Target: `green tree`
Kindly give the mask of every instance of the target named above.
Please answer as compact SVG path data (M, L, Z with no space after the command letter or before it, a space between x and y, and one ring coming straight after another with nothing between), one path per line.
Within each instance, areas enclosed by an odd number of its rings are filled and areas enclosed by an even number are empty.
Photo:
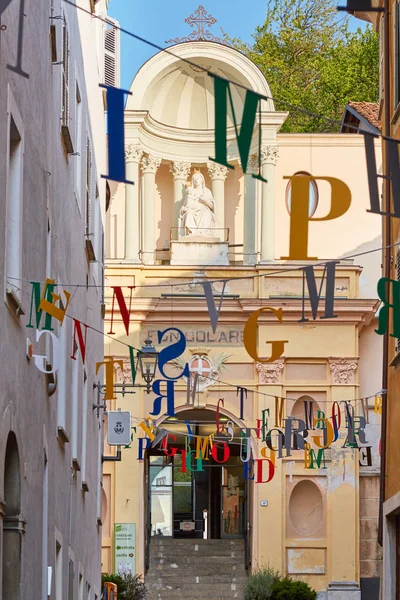
M370 26L353 32L349 31L347 16L337 12L335 0L268 0L265 24L256 29L253 45L245 44L239 39L230 39L234 47L246 54L263 72L270 86L277 110L290 111L290 115L282 128L283 132L330 132L338 130L344 108L348 101L360 101L377 102L379 93L379 38ZM312 116L305 112L318 113L333 121ZM294 110L290 104L306 111Z

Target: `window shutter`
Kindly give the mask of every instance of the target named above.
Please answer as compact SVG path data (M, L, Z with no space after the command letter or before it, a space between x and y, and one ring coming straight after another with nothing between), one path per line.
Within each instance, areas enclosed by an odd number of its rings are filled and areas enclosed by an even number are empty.
M396 280L400 282L400 249L396 251L395 272ZM396 354L400 352L400 340L398 337L395 342L395 352Z
M62 123L64 126L68 126L69 116L69 37L67 25L64 15L63 20L63 34L62 41L63 45L62 64Z
M384 81L383 77L384 69L384 36L383 17L381 20L379 31L379 47L380 45L379 52L380 59L379 78L379 102L382 103L384 96Z
M106 19L104 35L104 84L109 86L120 87L120 30L116 27L119 27L119 22L108 17Z
M400 62L400 6L399 2L395 2L395 54L394 77L394 107L396 108L400 101L400 76L399 72Z
M92 154L90 142L89 138L87 138L86 159L86 196L85 219L85 233L88 237L91 233L91 199L92 177Z

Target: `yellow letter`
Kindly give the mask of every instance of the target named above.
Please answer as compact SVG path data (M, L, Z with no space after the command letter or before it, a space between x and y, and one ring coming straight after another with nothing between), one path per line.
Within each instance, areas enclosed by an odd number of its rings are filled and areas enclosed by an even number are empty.
M43 291L38 310L42 310L58 320L62 326L69 303L71 295L68 291L63 291L66 299L66 306L62 308L55 306L56 301L61 301L61 296L54 293L55 292L50 292L51 297L53 298L53 302L49 302L46 298L47 286L50 284L55 285L55 281L50 279L46 279Z
M325 428L323 429L324 433L326 430L326 444L323 444L320 440L324 438L324 434L321 436L312 436L313 441L315 445L319 448L324 449L329 448L329 447L335 439L335 435L333 426L329 420L330 419L320 418L318 419L314 419L314 426L318 428L318 423L321 422L325 423Z
M290 233L289 256L280 258L287 260L317 260L317 257L308 257L308 244L309 222L325 221L335 219L346 213L351 204L351 192L347 185L342 181L336 178L330 177L316 177L296 174L290 177L284 177L284 179L289 179L291 183ZM324 217L313 217L309 216L309 205L310 183L317 180L327 181L331 186L331 203L330 212Z
M272 345L271 357L267 359L258 357L257 346L257 340L258 318L261 313L268 310L273 312L277 317L279 322L282 323L282 308L278 309L275 309L271 307L264 307L254 312L248 319L244 328L243 340L247 353L255 360L262 363L272 362L278 359L284 352L284 346L289 340L281 341L266 341L266 343L271 343Z
M121 370L123 370L123 360L114 360L112 356L108 356L106 361L96 363L96 375L103 364L105 367L106 382L105 393L105 400L109 400L118 398L114 394L114 365L117 364L120 366Z
M147 419L147 420L140 423L139 426L140 427L144 430L146 436L152 441L155 439L155 433L153 432L157 432L157 428L153 426L153 420L149 415Z

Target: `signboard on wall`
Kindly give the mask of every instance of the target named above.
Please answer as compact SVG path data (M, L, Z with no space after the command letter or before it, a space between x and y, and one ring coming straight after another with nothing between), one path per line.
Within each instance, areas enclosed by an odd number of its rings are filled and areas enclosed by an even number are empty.
M128 411L108 411L107 416L107 443L111 446L128 445L131 440L131 413Z
M204 344L208 346L212 346L243 347L243 327L238 326L226 327L219 325L216 333L213 333L211 327L204 326L204 324L200 324L195 328L183 325L179 326L185 337L187 346L189 347ZM157 330L164 331L167 327L165 323L158 326L152 324L152 328L148 328L144 326L139 337L142 345L149 336L156 345L158 341L157 334ZM169 331L162 339L161 345L170 344L177 341L178 337L177 332Z
M136 574L136 523L116 523L114 527L115 568L115 572L118 574Z

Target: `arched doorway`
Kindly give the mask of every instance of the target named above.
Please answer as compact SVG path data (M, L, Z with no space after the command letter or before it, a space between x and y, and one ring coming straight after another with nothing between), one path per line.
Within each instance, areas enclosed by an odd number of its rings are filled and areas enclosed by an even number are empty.
M21 488L20 465L18 446L16 438L13 432L10 432L7 442L5 460L4 483L4 495L5 507L3 521L3 555L2 566L3 570L2 591L2 597L16 600L20 600L21 564L23 521L21 515Z
M226 437L216 434L216 415L214 411L202 409L193 409L177 412L176 416L167 418L160 426L168 432L162 443L146 452L147 490L147 535L151 538L157 536L180 538L216 539L233 538L244 538L247 530L248 514L248 481L244 476L244 463L242 459L246 459L246 445L239 426L231 421L231 433ZM227 416L220 416L221 426L231 420ZM212 435L216 436L210 441Z

